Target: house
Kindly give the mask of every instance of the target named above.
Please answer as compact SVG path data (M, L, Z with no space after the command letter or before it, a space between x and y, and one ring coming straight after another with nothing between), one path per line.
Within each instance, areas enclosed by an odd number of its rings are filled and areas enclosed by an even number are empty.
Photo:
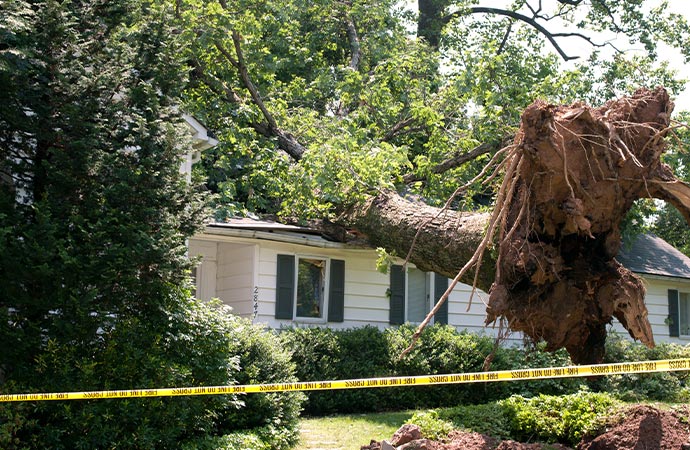
M620 263L643 278L646 285L646 292L645 301L648 311L648 316L656 342L675 342L685 344L690 344L690 259L659 237L647 234L638 236L631 246L621 249L617 258ZM627 334L621 325L615 321L614 328Z
M370 247L345 244L328 240L312 229L249 219L237 219L227 223L209 224L203 232L190 239L188 252L199 261L194 274L199 298L208 299L216 297L234 308L235 313L274 328L290 325L348 328L370 325L382 328L407 322L419 324L448 286L449 280L436 274L423 272L412 265L395 264L386 274L376 271L377 252ZM650 319L657 342L690 340L690 260L658 237L642 235L632 247L621 256L621 261L644 278L647 284L647 303ZM450 324L460 330L495 335L498 328L484 327L486 294L479 290L470 301L472 289L469 285L459 284L436 316L433 322ZM512 340L521 340L521 336L512 335ZM619 323L613 327L625 331Z
M218 142L212 134L194 117L183 112L182 117L192 140L192 149L183 156L180 167L180 173L185 175L187 182L191 182L192 166L200 160L202 151L216 146Z

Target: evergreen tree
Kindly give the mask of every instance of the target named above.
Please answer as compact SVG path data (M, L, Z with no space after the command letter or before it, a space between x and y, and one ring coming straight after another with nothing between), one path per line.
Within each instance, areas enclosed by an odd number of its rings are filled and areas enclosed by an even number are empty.
M190 301L185 240L201 222L201 198L179 173L181 155L190 149L177 108L184 75L179 48L165 8L140 0L110 1L8 0L0 5L0 175L0 343L0 393L47 392L145 388L204 382L228 384L231 362L210 354L202 366L191 359L195 347L185 311ZM0 448L120 448L169 448L197 433L212 432L210 411L227 406L232 399L158 399L0 405ZM228 345L219 338L216 346Z

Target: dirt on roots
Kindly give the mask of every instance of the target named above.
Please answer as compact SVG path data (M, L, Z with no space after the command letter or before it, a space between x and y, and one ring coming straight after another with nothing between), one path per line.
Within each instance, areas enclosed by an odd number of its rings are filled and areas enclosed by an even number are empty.
M647 405L634 405L611 417L598 433L590 436L585 436L577 446L576 450L690 450L690 405L672 410L663 410ZM423 439L408 442L392 448L407 450L575 450L562 444L522 443L508 440L502 441L480 433L453 431L445 441L434 441ZM389 443L372 441L369 445L362 446L360 450L381 450L385 448L391 448Z

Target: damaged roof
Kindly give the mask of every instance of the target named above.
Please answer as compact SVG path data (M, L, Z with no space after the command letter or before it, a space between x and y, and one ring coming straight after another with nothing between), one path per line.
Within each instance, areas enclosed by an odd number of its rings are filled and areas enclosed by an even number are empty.
M680 278L690 279L690 258L686 256L662 239L652 234L642 234L637 237L631 246L623 246L616 259L624 266L635 273ZM209 224L206 232L212 234L224 234L220 230L241 230L257 232L257 234L245 235L247 237L280 241L290 240L307 245L322 247L359 248L363 247L333 242L321 235L320 231L307 227L281 224L277 222L245 218L234 218L226 222Z
M690 279L690 259L678 250L662 239L652 234L642 234L637 237L630 247L624 245L616 258L623 266L636 273Z

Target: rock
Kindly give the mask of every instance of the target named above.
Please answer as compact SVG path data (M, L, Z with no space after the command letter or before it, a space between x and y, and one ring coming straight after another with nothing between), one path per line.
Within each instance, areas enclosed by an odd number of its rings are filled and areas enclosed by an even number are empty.
M412 424L405 424L396 431L393 436L390 442L391 446L397 447L422 438L422 434L420 430L419 426Z
M381 443L381 450L396 450L396 449L391 443L386 440L383 440Z
M436 448L433 442L427 439L417 439L419 440L414 440L407 443L398 447L397 450L432 450Z

